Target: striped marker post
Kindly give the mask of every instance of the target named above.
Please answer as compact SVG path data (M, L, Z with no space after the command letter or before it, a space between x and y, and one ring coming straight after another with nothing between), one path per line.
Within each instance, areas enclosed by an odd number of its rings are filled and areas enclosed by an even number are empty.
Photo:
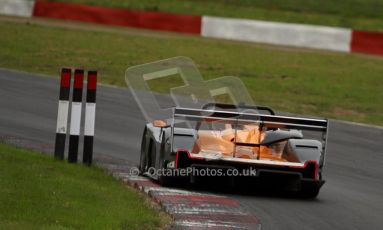
M86 102L85 113L85 120L84 135L83 158L83 163L87 165L91 165L92 161L93 153L93 143L95 124L96 102L97 75L97 71L88 71L87 88Z
M77 163L78 154L78 150L80 131L81 120L82 100L83 83L84 75L84 71L76 68L74 75L74 82L71 112L70 136L69 145L68 162L73 163Z
M59 96L58 111L57 120L56 133L55 146L55 150L54 154L56 159L62 160L64 159L65 145L67 131L67 127L69 107L70 86L71 80L71 69L66 68L62 68L61 72L60 91Z

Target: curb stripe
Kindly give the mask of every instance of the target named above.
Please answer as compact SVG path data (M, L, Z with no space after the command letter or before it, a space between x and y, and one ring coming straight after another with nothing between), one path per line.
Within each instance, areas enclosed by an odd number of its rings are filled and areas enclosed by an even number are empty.
M136 11L124 9L99 7L100 6L94 6L57 2L46 2L39 0L37 0L34 7L33 16L40 17L44 17L60 19L81 21L111 25L126 26L156 30L160 30L194 34L200 34L201 22L201 16L196 16L168 13L156 12Z
M276 45L282 45L300 47L331 50L337 51L350 52L351 30L349 29L338 28L322 26L314 26L286 23L267 22L263 21L242 19L233 19L216 17L204 16L202 20L202 31L201 35L204 37L220 38L243 41L266 43Z
M208 205L220 205L233 206L237 206L239 205L237 201L224 197L216 197L212 196L206 197L206 195L203 196L199 195L190 195L170 194L160 194L162 195L157 195L162 198L161 199L165 200L170 203L179 203L183 201L191 202L201 204L205 206Z
M214 220L218 222L225 223L231 223L236 222L237 224L240 223L245 224L243 223L251 224L255 224L259 223L259 222L258 218L254 215L247 215L234 213L230 213L230 214L223 215L217 214L211 214L207 216L208 215L198 214L186 215L182 215L179 217L181 221L193 220L195 221L199 220L201 222L209 220Z
M202 229L213 229L222 230L226 229L230 230L237 229L250 229L249 226L244 226L238 223L221 223L201 222L188 220L184 220L186 221L176 221L175 224L179 226L187 227L194 230L201 228Z
M227 197L200 193L191 192L179 189L167 188L162 187L150 180L142 177L132 177L128 176L123 179L132 186L146 193L166 210L175 220L172 229L249 229L260 229L261 224L258 218L253 214L244 212L237 201Z
M14 16L31 17L34 6L34 1L26 0L0 0L0 14Z
M354 30L352 33L352 37L351 48L352 52L364 53L369 54L383 55L383 33L373 32L362 31L358 30Z
M101 163L101 166L106 167L114 176L140 191L147 194L155 202L159 204L174 220L170 229L194 229L192 230L201 229L261 229L261 225L260 221L254 213L250 213L243 209L239 203L234 199L225 196L199 192L189 191L178 188L174 188L162 187L157 183L146 177L134 175L131 166L123 165L117 161L113 164L108 163L106 164ZM121 171L125 171L129 173L117 173Z
M26 0L0 0L0 14L30 17L41 17L88 22L101 24L123 26L155 30L176 32L199 35L204 37L263 43L268 44L336 51L351 53L362 53L378 55L383 55L383 32L372 32L333 27L290 23L284 23L245 19L226 18L206 16L199 16L160 12L154 12L102 7L79 4L56 2L48 2L41 0L32 1ZM15 7L19 4L20 11Z

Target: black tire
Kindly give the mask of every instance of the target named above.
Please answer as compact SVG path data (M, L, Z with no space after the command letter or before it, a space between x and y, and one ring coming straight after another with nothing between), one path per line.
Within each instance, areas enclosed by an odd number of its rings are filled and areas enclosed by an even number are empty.
M145 173L147 169L147 154L145 150L146 148L146 138L147 128L145 127L142 137L141 146L140 158L139 169L141 175Z
M162 175L158 177L158 181L160 185L166 187L171 186L173 185L173 181L171 177ZM165 169L164 166L165 166L167 162L163 162L161 165L161 169Z
M300 192L300 197L307 199L313 199L317 197L319 193L320 189L318 186L306 186L302 188Z
M168 162L164 159L165 151L165 134L162 134L161 148L160 151L160 160L161 164L160 165L160 169L161 169L165 170ZM171 186L173 183L173 181L171 177L162 175L158 177L158 181L161 186Z

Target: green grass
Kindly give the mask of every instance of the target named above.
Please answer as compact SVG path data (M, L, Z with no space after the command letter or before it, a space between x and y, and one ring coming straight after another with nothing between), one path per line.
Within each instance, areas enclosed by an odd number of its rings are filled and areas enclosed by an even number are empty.
M69 164L53 160L52 157L6 145L0 143L0 229L26 229L30 230L37 229L55 230L84 229L94 230L99 229L157 229L164 226L168 219L165 215L149 208L148 202L142 196L107 174L100 168Z
M71 29L53 28L30 24L22 24L0 21L0 30L4 32L0 38L0 67L4 67L32 72L58 75L59 67L64 66L82 66L88 69L99 69L101 82L121 86L125 85L124 75L127 68L136 65L177 56L187 56L193 59L198 65L205 79L209 79L225 76L238 76L243 80L256 103L271 106L278 110L300 114L314 115L373 124L383 125L383 58L363 55L350 54L281 48L244 43L223 41L211 39L154 32L141 32L137 30L121 29L122 33L113 33L84 31ZM161 91L169 82L155 83L155 89Z
M383 31L383 0L345 0L341 1L327 0L227 0L166 0L162 1L152 0L52 0L54 1L83 3L84 4L133 9L171 12L198 15L206 15L241 18L247 18L264 20L286 22L335 26L377 31Z

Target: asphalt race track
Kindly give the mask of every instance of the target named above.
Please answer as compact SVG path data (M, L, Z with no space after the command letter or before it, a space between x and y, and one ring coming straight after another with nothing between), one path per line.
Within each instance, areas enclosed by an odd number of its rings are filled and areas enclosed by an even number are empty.
M327 160L324 173L324 177L327 181L316 200L304 200L263 195L227 194L241 203L244 208L258 216L262 224L262 229L382 229L383 222L383 129L350 124L331 120ZM59 85L58 78L42 77L24 73L5 70L0 70L0 138L42 146L51 150L54 143ZM134 163L138 162L140 141L142 132L142 128L145 122L139 109L129 91L125 89L103 86L99 86L97 94L97 104L95 146L95 155L104 154L128 160Z

